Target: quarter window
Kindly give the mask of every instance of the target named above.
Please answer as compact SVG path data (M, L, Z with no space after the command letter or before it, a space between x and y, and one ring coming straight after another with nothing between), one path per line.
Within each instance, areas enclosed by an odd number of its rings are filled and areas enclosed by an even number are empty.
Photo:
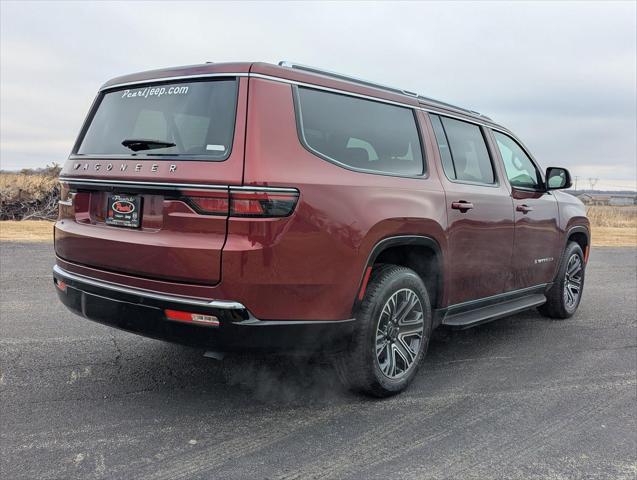
M302 87L295 87L296 93L297 115L301 139L306 148L325 159L352 168L366 171L408 176L424 174L424 163L413 109Z
M538 189L541 184L541 178L537 169L532 161L516 141L507 135L494 131L494 135L503 161L505 166L506 173L512 187L516 187Z
M495 183L495 177L493 168L485 141L480 127L470 123L436 115L430 115L433 125L442 160L445 173L449 179L472 183L491 184Z

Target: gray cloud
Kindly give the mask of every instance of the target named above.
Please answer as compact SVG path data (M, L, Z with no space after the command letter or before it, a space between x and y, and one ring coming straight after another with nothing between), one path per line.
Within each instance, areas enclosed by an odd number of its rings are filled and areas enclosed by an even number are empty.
M104 3L2 2L0 7L1 151L2 168L12 169L65 160L97 89L108 78L134 71L208 61L264 60L273 62L289 59L392 84L479 110L516 131L543 165L564 165L583 178L593 175L604 179L607 185L635 187L637 146L636 133L636 11L634 2L402 3L246 3Z

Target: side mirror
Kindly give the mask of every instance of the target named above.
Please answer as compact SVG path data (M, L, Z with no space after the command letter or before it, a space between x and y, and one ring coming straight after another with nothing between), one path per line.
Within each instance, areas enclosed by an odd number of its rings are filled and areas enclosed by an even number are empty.
M546 189L549 190L566 189L571 187L572 183L570 174L568 170L564 168L556 167L549 167L546 171Z

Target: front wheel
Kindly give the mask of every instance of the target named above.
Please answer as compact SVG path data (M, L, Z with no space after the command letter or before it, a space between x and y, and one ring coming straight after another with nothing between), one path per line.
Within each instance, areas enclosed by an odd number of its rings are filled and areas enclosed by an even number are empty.
M432 329L432 318L430 301L423 281L413 270L395 265L379 265L373 272L357 316L358 326L353 338L351 348L337 359L337 367L344 381L351 389L378 397L383 397L399 393L411 383L419 367L426 352Z
M584 256L581 248L576 242L569 242L562 257L558 273L552 286L547 293L547 302L538 308L539 312L543 315L551 318L560 319L565 319L571 317L577 309L581 300L584 285L585 271L585 267Z

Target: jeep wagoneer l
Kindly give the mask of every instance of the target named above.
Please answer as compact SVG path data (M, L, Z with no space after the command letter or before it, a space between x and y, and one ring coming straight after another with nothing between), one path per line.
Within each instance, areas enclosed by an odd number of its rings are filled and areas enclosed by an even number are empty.
M551 318L567 318L575 312L581 299L590 240L589 225L582 203L560 190L570 187L570 174L563 168L542 169L516 135L484 115L405 91L295 64L227 63L192 66L132 74L109 81L100 90L61 175L62 195L55 231L56 263L53 274L59 298L69 309L89 319L143 335L217 350L324 351L334 353L340 374L352 388L379 396L400 392L412 380L426 352L432 330L440 325L464 328L533 307Z

